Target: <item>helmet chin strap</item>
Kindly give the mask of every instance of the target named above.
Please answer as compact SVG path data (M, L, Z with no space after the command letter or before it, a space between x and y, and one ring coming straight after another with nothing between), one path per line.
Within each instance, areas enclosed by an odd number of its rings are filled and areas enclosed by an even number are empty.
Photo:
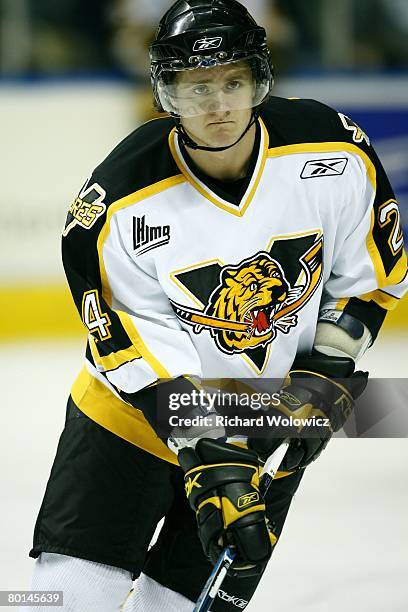
M185 146L195 150L200 150L212 152L221 152L229 149L233 147L241 141L250 129L256 122L259 115L259 111L256 107L252 112L250 120L246 128L239 138L232 144L227 146L221 147L214 147L200 146L189 136L184 128L181 123L180 116L174 117L176 124L176 129L179 136Z

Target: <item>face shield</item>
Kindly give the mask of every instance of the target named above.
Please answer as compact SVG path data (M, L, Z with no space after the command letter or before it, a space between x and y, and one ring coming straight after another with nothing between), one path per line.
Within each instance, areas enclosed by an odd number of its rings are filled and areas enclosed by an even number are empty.
M258 106L268 97L273 79L268 61L264 56L255 54L244 58L234 58L228 61L215 57L194 56L190 59L192 66L187 68L183 66L177 67L177 61L162 67L156 77L156 93L163 110L174 116L182 118L196 117L216 112L239 111L252 109Z

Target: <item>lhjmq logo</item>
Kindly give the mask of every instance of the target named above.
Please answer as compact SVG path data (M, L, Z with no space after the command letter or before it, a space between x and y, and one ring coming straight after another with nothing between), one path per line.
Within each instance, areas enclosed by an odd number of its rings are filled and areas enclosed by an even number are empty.
M145 216L142 217L133 217L133 248L135 252L135 255L141 255L155 248L168 244L170 240L170 225L153 226L149 226L146 222Z
M284 265L280 260L281 255L287 258L287 240L277 240L270 252L260 252L242 261L237 265L227 265L220 268L217 281L215 275L215 270L208 270L208 264L203 264L200 275L200 268L176 275L177 280L204 303L203 283L212 282L213 289L206 299L206 304L203 309L192 308L172 302L173 308L180 320L193 328L194 332L198 334L208 331L220 350L228 354L244 353L251 359L262 364L264 359L259 350L266 347L281 333L288 334L298 323L298 313L312 297L321 281L322 275L322 258L323 238L312 235L291 240L291 253L299 253L298 260L286 261ZM271 256L276 253L279 257Z

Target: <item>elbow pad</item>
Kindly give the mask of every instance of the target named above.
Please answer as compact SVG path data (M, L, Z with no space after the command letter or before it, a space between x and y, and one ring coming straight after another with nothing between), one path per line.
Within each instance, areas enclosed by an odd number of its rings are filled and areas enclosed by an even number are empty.
M344 357L351 358L355 363L359 360L372 343L372 337L370 331L363 322L353 316L338 310L323 310L319 316L314 343L314 349L321 353L329 356Z

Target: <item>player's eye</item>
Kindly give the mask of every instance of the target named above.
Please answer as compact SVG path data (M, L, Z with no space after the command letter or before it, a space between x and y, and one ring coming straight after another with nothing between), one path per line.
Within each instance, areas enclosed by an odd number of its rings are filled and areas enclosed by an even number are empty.
M258 284L256 282L252 282L254 283L251 283L250 287L249 287L251 291L256 291L258 288Z
M230 91L234 91L238 90L241 86L241 82L238 80L230 80L226 85L226 89Z
M210 91L209 87L207 85L203 84L198 84L193 87L193 92L194 94L199 96L203 95L207 95Z

